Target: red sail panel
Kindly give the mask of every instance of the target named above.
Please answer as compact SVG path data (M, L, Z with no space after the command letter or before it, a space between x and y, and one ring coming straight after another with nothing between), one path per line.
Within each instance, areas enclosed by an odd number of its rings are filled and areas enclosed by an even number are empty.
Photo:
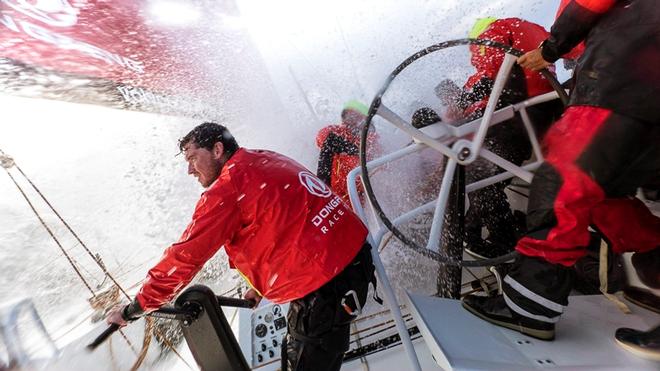
M200 24L191 24L184 27L163 27L149 20L149 1L108 0L0 0L0 56L27 64L60 72L99 78L165 93L189 94L209 87L210 83L204 80L204 64L198 62L209 51L200 49L199 35L209 31L201 28Z

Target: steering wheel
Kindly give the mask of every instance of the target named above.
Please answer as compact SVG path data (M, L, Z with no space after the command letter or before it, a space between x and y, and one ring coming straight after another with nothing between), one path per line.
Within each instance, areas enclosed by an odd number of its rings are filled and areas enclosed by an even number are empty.
M514 57L519 57L524 53L507 45L488 40L476 39L459 39L433 45L419 51L409 57L393 70L371 103L366 120L361 133L360 157L361 175L364 188L375 212L386 228L406 246L420 254L446 265L472 267L497 265L510 260L517 255L515 251L499 257L474 261L468 260L455 260L440 252L419 245L400 230L385 213L377 199L373 190L367 166L367 135L373 119L377 114L401 129L402 120L383 105L382 98L395 78L405 69L415 61L431 53L456 46L467 45L478 45L497 48ZM451 158L455 164L468 164L476 158L477 153L470 153L470 142L457 137L451 148L445 143L433 139L420 130L408 123L404 131L418 141L424 142L432 148ZM568 104L568 96L561 85L550 71L544 69L540 72L548 81L556 92L564 105ZM495 104L500 97L502 89L493 88L489 100L491 117L495 108ZM495 85L503 73L508 74L513 62L509 61L508 69L503 72L506 62L501 65ZM489 124L485 124L475 135L482 141ZM437 203L442 202L439 194ZM488 114L488 106L483 117ZM482 145L479 142L477 149ZM444 212L444 206L440 209Z

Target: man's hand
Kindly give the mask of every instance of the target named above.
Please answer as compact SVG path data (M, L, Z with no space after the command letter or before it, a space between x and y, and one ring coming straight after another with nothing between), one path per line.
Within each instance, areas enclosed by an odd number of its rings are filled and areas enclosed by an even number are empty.
M126 326L129 323L134 321L138 319L145 314L137 300L135 300L129 304L117 304L111 309L106 317L106 321L108 325L116 324L122 327Z
M517 59L517 63L524 68L530 69L534 71L539 71L544 68L548 67L551 63L544 60L541 52L541 48L538 48L526 53Z
M251 288L244 294L243 298L246 300L249 300L254 302L253 308L256 308L259 304L262 298L257 292L257 291Z
M109 325L116 324L122 327L126 326L128 324L128 320L124 318L124 310L127 305L123 304L117 304L109 311L106 317L106 323Z

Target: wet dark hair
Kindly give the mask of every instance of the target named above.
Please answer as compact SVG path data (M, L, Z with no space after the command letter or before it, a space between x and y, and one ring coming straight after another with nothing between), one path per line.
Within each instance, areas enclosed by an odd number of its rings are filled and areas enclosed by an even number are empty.
M419 129L441 121L441 119L437 113L432 109L427 107L423 107L414 112L412 118L411 123L415 128Z
M183 152L186 145L191 142L202 148L209 150L213 149L215 143L220 142L223 144L225 152L231 155L239 148L239 146L236 140L225 126L211 122L204 122L193 129L189 133L179 140L179 149Z

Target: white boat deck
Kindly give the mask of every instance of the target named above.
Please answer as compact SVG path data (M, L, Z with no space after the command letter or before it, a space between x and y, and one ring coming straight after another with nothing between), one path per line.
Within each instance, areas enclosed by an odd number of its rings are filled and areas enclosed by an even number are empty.
M602 370L606 369L627 370L660 370L660 363L638 358L618 346L614 339L615 330L620 327L647 329L660 323L660 316L626 301L633 313L625 315L602 295L586 296L571 296L569 305L557 326L555 341L541 341L489 323L478 318L462 308L460 301L425 296L408 293L409 307L424 339L437 363L445 370L519 370L542 369L571 370Z

